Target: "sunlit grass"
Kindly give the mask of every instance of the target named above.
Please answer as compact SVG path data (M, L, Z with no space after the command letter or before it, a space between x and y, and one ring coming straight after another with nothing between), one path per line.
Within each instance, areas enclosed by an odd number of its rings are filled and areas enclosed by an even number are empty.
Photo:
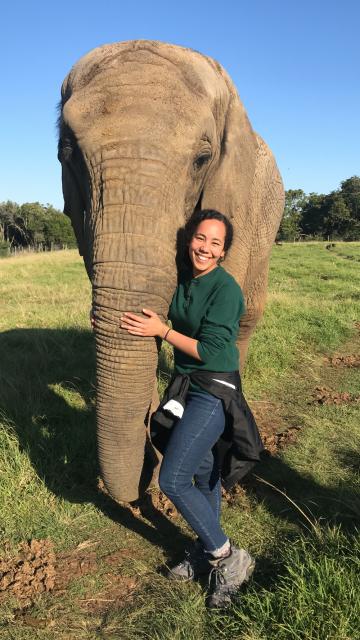
M223 522L227 532L237 543L247 547L258 559L254 580L227 613L207 614L204 591L200 584L170 585L157 568L182 550L181 535L163 534L140 518L141 527L98 493L94 411L95 395L94 346L89 324L90 288L81 259L75 251L23 256L0 261L0 295L2 301L0 347L0 540L14 548L22 539L50 537L58 550L71 547L87 539L101 540L100 555L120 547L136 551L119 570L125 575L139 575L139 588L123 610L109 607L107 614L86 613L81 605L82 594L91 586L95 595L102 590L102 573L75 581L63 595L40 597L32 609L33 618L52 620L52 625L38 629L14 620L12 604L3 603L0 637L13 639L96 638L101 627L102 638L129 640L206 640L213 638L256 640L352 640L360 636L358 541L355 526L360 521L359 488L360 438L359 404L314 405L311 393L318 384L359 396L360 380L359 369L330 368L323 356L359 352L360 338L355 323L360 320L360 271L358 261L343 256L359 254L360 243L338 243L329 251L324 244L285 244L273 248L267 309L252 338L244 380L247 398L279 407L278 415L269 412L266 419L300 427L297 443L255 469L257 475L280 491L255 481L231 506L223 505ZM166 347L159 362L159 392L165 387L172 361L171 351ZM186 536L190 533L180 519L175 524ZM286 496L297 503L297 510Z

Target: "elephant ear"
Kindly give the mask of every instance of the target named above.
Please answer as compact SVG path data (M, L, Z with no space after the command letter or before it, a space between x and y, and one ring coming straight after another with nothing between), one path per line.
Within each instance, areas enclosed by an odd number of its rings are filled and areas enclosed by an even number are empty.
M72 151L70 146L64 145L64 141L60 139L59 144L59 150L58 157L62 166L62 186L64 202L64 213L70 218L77 242L80 255L84 258L85 266L90 279L91 277L91 271L86 242L85 237L85 204L77 176L69 158Z
M234 86L222 69L227 84L230 89L230 96L220 156L217 166L210 172L203 190L201 202L202 209L216 209L225 214L231 219L234 229L234 240L225 262L226 268L236 279L241 286L245 297L246 312L241 321L239 342L241 367L244 366L249 338L263 312L266 295L270 252L280 223L284 205L284 188L274 157L266 144L252 129Z
M257 147L257 140L248 119L244 108L231 81L225 76L230 91L230 95L221 146L220 155L217 166L213 168L208 177L202 193L201 208L206 209L210 208L218 210L231 218L236 227L240 226L244 245L248 243L245 236L251 233L251 227L248 223L250 195L256 165ZM250 245L250 236L248 241Z
M84 205L74 176L70 167L64 161L62 164L62 184L64 203L64 212L71 220L77 241L80 255L84 256Z
M232 221L235 230L233 245L226 259L226 269L234 274L244 290L245 295L251 291L252 286L262 271L266 270L269 255L280 221L283 209L283 186L271 151L258 135L253 130L234 86L226 72L221 70L230 94L219 160L217 165L210 171L203 189L201 204L202 209L215 209L227 215Z

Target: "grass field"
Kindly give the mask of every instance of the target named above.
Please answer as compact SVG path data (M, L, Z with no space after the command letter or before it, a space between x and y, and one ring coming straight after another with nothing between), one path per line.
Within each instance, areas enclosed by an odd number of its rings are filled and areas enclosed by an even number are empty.
M259 466L245 484L224 501L223 522L228 534L258 558L254 578L226 613L206 612L204 584L169 584L158 568L178 559L192 534L181 519L165 508L141 512L115 504L98 488L95 436L94 344L89 324L90 289L81 260L74 251L9 258L0 261L0 527L2 564L0 560L0 638L12 640L32 639L211 640L357 640L360 636L360 546L358 530L360 515L360 390L360 243L338 243L328 251L323 244L284 244L273 248L267 309L252 339L244 381L245 393L265 433L273 433L276 443L288 443ZM34 595L30 587L37 561L37 580L48 588ZM16 572L19 577L19 589L6 588Z

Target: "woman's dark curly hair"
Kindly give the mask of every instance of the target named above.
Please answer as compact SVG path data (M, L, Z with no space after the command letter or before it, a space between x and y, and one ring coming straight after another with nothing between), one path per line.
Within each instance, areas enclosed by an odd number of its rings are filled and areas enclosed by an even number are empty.
M185 225L185 238L186 248L187 248L199 224L205 220L215 219L224 223L226 231L225 236L224 249L225 253L231 246L233 239L233 226L229 219L223 214L216 210L210 209L206 209L200 210L194 212Z

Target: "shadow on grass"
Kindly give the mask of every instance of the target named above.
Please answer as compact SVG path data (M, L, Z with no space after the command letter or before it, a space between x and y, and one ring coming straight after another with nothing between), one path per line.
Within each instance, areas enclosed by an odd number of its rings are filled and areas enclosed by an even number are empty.
M6 416L15 426L21 449L26 451L37 473L54 494L69 501L79 503L91 501L109 518L136 532L152 543L164 549L170 558L188 541L178 528L158 511L147 510L144 514L154 527L136 518L129 509L117 504L97 489L98 468L97 464L95 422L95 354L91 331L67 330L16 329L0 334L1 371L0 376L0 402ZM309 517L339 523L347 529L352 529L360 513L359 496L351 486L325 487L293 469L278 458L270 458L257 468L256 473L288 494ZM258 499L264 502L268 510L278 517L310 527L305 518L280 494L250 477L247 483ZM359 454L351 451L340 451L339 458L348 466L358 466Z
M278 457L269 456L244 480L244 485L258 500L262 501L268 510L275 515L289 522L302 526L306 529L315 530L319 524L340 525L344 531L350 532L359 527L360 523L360 493L356 487L355 476L359 469L360 454L355 450L338 449L337 458L343 466L354 471L354 485L340 481L336 486L327 486L317 483L310 475L305 473L301 474Z
M188 541L176 526L158 511L145 504L143 514L151 523L150 525L134 516L130 509L116 503L97 488L99 471L97 462L95 414L95 351L92 332L78 330L18 329L0 333L1 368L0 373L0 406L7 419L13 423L21 450L26 451L37 474L55 495L74 503L92 502L109 518L134 531L165 550L171 556L178 545Z

